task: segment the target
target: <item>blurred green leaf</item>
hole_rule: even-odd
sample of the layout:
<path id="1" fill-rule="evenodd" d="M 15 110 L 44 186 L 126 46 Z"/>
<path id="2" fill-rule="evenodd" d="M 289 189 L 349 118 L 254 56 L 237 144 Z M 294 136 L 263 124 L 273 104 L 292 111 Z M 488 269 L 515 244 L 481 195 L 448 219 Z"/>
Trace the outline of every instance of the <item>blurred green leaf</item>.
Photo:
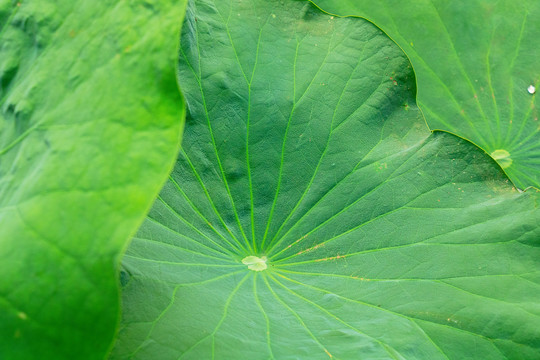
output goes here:
<path id="1" fill-rule="evenodd" d="M 176 84 L 175 69 L 177 40 L 186 2 L 137 0 L 127 1 L 69 1 L 65 0 L 13 1 L 1 0 L 0 5 L 0 279 L 0 359 L 103 359 L 111 345 L 119 317 L 118 268 L 119 257 L 127 242 L 139 226 L 172 166 L 177 153 L 184 114 L 183 103 Z"/>

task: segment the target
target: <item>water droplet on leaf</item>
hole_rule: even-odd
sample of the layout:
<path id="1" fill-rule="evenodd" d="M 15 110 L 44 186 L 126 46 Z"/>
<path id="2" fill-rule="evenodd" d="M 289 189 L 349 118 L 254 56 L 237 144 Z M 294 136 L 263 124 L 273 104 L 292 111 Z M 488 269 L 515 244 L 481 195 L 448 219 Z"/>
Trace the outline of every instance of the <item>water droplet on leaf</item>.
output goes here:
<path id="1" fill-rule="evenodd" d="M 248 256 L 241 260 L 243 264 L 248 265 L 248 269 L 255 271 L 262 271 L 266 269 L 267 269 L 267 263 L 266 265 L 267 257 L 266 256 L 260 257 L 260 258 L 256 256 Z"/>

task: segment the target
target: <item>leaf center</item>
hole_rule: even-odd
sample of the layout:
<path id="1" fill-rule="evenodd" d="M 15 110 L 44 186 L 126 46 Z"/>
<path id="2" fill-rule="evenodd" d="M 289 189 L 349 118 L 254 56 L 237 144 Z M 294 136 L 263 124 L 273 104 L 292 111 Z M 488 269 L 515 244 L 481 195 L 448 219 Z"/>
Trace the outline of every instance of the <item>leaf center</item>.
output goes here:
<path id="1" fill-rule="evenodd" d="M 248 265 L 248 269 L 255 271 L 262 271 L 268 268 L 266 263 L 268 257 L 264 256 L 260 257 L 254 256 L 246 256 L 242 261 L 243 264 Z"/>
<path id="2" fill-rule="evenodd" d="M 498 149 L 491 153 L 491 155 L 500 165 L 503 169 L 508 168 L 512 163 L 513 162 L 508 151 L 502 149 Z"/>

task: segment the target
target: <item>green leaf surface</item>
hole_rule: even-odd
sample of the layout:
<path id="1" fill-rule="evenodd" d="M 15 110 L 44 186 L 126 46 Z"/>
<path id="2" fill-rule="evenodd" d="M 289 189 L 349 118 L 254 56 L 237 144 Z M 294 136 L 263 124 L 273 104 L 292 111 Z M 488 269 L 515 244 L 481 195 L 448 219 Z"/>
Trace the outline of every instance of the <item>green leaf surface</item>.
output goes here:
<path id="1" fill-rule="evenodd" d="M 123 259 L 123 318 L 112 359 L 494 359 L 539 359 L 540 349 L 540 266 L 538 193 L 517 191 L 494 161 L 474 145 L 447 132 L 430 133 L 415 103 L 415 79 L 406 56 L 382 31 L 363 19 L 330 17 L 305 1 L 231 1 L 196 0 L 188 7 L 178 73 L 189 111 L 182 151 L 172 174 Z"/>
<path id="2" fill-rule="evenodd" d="M 463 0 L 457 1 L 435 0 L 402 1 L 398 0 L 314 0 L 316 4 L 330 13 L 365 17 L 383 29 L 408 55 L 414 67 L 418 84 L 418 102 L 431 128 L 449 131 L 467 139 L 480 146 L 498 161 L 515 185 L 523 189 L 529 186 L 540 188 L 540 126 L 538 110 L 540 106 L 536 89 L 540 89 L 540 47 L 538 41 L 540 37 L 540 0 Z"/>
<path id="3" fill-rule="evenodd" d="M 175 68 L 178 35 L 185 8 L 183 1 L 82 1 L 60 0 L 18 1 L 1 0 L 0 8 L 0 359 L 103 359 L 111 345 L 119 317 L 118 265 L 121 252 L 144 218 L 173 165 L 177 153 L 184 110 L 176 83 Z"/>

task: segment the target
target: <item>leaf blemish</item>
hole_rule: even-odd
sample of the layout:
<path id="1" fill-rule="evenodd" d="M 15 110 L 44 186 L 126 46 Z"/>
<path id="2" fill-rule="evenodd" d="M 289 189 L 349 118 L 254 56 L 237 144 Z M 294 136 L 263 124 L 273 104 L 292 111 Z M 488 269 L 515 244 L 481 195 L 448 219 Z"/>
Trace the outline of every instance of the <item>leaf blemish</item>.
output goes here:
<path id="1" fill-rule="evenodd" d="M 323 244 L 325 243 L 321 243 L 319 244 L 318 244 L 312 247 L 301 251 L 296 254 L 297 255 L 298 255 L 315 250 L 325 245 Z"/>
<path id="2" fill-rule="evenodd" d="M 325 353 L 331 358 L 333 358 L 333 357 L 330 352 L 326 349 L 324 349 Z"/>
<path id="3" fill-rule="evenodd" d="M 298 239 L 291 244 L 287 246 L 287 249 L 291 248 L 294 244 L 295 245 L 302 240 L 303 240 L 308 236 L 307 234 L 302 237 Z"/>
<path id="4" fill-rule="evenodd" d="M 344 258 L 347 256 L 345 255 L 336 255 L 336 256 L 321 259 L 317 259 L 314 261 L 318 262 L 323 261 L 335 260 L 339 259 Z"/>

